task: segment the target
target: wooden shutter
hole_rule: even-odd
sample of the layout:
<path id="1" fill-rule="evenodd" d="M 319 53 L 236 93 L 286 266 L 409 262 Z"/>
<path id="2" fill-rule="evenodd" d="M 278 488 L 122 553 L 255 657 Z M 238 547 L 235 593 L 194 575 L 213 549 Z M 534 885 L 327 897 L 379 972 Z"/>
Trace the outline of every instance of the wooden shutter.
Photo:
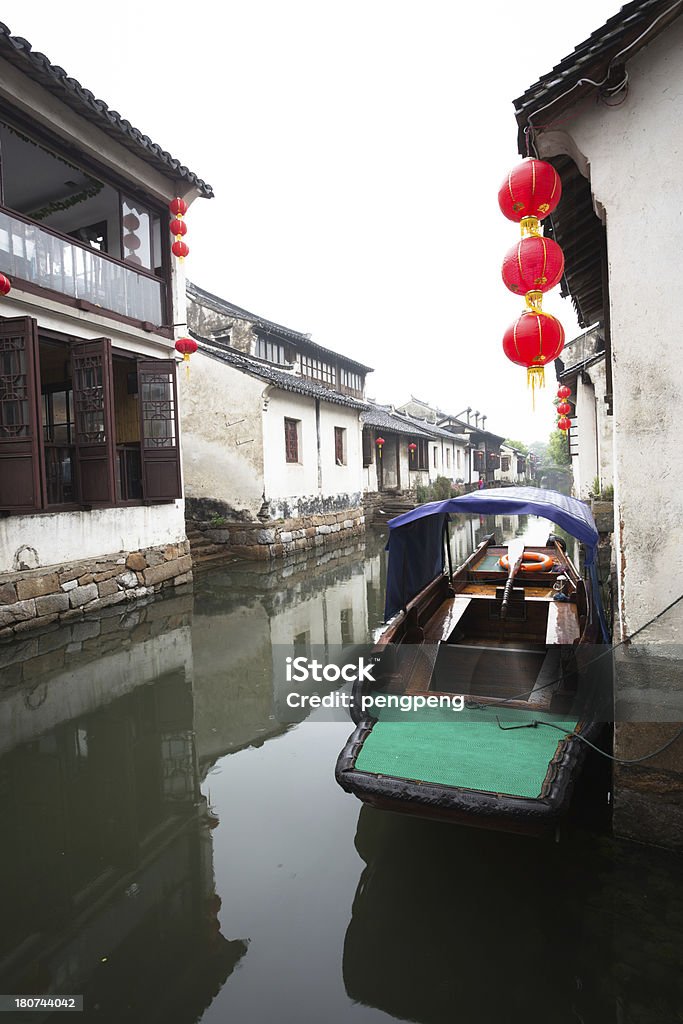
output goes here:
<path id="1" fill-rule="evenodd" d="M 0 319 L 0 510 L 12 512 L 34 511 L 42 507 L 43 483 L 43 470 L 41 456 L 41 429 L 39 399 L 40 392 L 37 325 L 34 319 L 27 317 Z"/>
<path id="2" fill-rule="evenodd" d="M 112 376 L 111 341 L 107 338 L 99 338 L 91 341 L 74 345 L 71 354 L 74 413 L 74 435 L 79 484 L 79 497 L 82 504 L 90 506 L 113 505 L 116 497 L 115 478 L 115 439 Z"/>
<path id="3" fill-rule="evenodd" d="M 372 465 L 374 461 L 375 446 L 374 443 L 373 433 L 370 428 L 364 426 L 362 434 L 363 466 L 366 467 Z"/>
<path id="4" fill-rule="evenodd" d="M 141 422 L 141 451 L 143 496 L 146 501 L 168 501 L 182 497 L 177 399 L 176 364 L 174 360 L 153 359 L 138 361 L 138 393 Z"/>

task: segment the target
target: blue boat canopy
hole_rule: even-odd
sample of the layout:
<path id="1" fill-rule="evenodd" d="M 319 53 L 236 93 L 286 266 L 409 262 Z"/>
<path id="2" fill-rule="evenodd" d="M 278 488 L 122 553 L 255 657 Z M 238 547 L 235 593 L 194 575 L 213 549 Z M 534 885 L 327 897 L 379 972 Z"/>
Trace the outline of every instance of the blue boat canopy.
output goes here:
<path id="1" fill-rule="evenodd" d="M 526 487 L 511 487 L 477 491 L 463 496 L 425 504 L 389 521 L 388 566 L 385 619 L 390 619 L 438 575 L 444 571 L 445 559 L 444 535 L 449 514 L 502 515 L 536 515 L 552 521 L 584 545 L 587 566 L 595 576 L 596 553 L 599 537 L 591 511 L 584 503 L 555 491 Z"/>

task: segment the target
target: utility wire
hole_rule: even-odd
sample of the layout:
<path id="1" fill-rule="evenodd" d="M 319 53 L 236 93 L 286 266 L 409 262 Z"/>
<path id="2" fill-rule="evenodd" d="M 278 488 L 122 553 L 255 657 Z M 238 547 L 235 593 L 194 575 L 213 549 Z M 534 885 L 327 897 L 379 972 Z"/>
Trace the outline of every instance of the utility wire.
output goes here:
<path id="1" fill-rule="evenodd" d="M 600 755 L 615 763 L 629 765 L 641 763 L 654 757 L 673 745 L 683 734 L 683 726 L 664 744 L 652 752 L 635 759 L 626 759 L 615 757 L 598 747 L 579 733 L 574 731 L 570 732 L 563 728 L 552 723 L 536 719 L 522 725 L 510 726 L 503 726 L 496 714 L 496 720 L 499 728 L 504 731 L 509 731 L 513 729 L 532 728 L 539 726 L 546 726 L 564 734 L 567 739 L 575 738 L 580 740 Z"/>

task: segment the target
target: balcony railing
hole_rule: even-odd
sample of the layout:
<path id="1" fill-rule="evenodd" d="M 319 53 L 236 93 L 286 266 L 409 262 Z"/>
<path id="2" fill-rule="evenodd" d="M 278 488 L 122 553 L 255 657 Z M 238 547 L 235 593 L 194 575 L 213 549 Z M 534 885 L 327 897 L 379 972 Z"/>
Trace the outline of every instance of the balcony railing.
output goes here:
<path id="1" fill-rule="evenodd" d="M 75 300 L 83 300 L 109 311 L 140 321 L 146 321 L 156 326 L 164 323 L 164 284 L 154 278 L 127 267 L 93 249 L 77 244 L 34 223 L 21 219 L 0 209 L 0 270 L 12 278 L 63 294 Z"/>

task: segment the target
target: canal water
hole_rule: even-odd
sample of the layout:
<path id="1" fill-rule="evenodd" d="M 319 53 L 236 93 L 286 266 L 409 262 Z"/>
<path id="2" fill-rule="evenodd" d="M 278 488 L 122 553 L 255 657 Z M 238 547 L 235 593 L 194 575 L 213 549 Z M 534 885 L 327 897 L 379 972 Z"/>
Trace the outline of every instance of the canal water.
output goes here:
<path id="1" fill-rule="evenodd" d="M 374 811 L 343 792 L 333 780 L 336 757 L 352 728 L 350 722 L 328 721 L 316 713 L 293 724 L 279 721 L 272 648 L 364 643 L 381 627 L 385 578 L 384 535 L 370 531 L 363 542 L 302 562 L 273 566 L 233 562 L 199 573 L 193 591 L 0 647 L 0 993 L 84 995 L 82 1021 L 235 1024 L 410 1021 L 491 1024 L 672 1024 L 683 1019 L 680 962 L 683 915 L 679 860 L 663 851 L 616 842 L 609 837 L 609 773 L 596 757 L 559 843 L 456 827 Z M 453 531 L 454 561 L 461 561 L 486 532 L 543 543 L 549 528 L 544 521 L 472 518 Z M 1 1018 L 40 1021 L 51 1017 L 48 1009 Z"/>

